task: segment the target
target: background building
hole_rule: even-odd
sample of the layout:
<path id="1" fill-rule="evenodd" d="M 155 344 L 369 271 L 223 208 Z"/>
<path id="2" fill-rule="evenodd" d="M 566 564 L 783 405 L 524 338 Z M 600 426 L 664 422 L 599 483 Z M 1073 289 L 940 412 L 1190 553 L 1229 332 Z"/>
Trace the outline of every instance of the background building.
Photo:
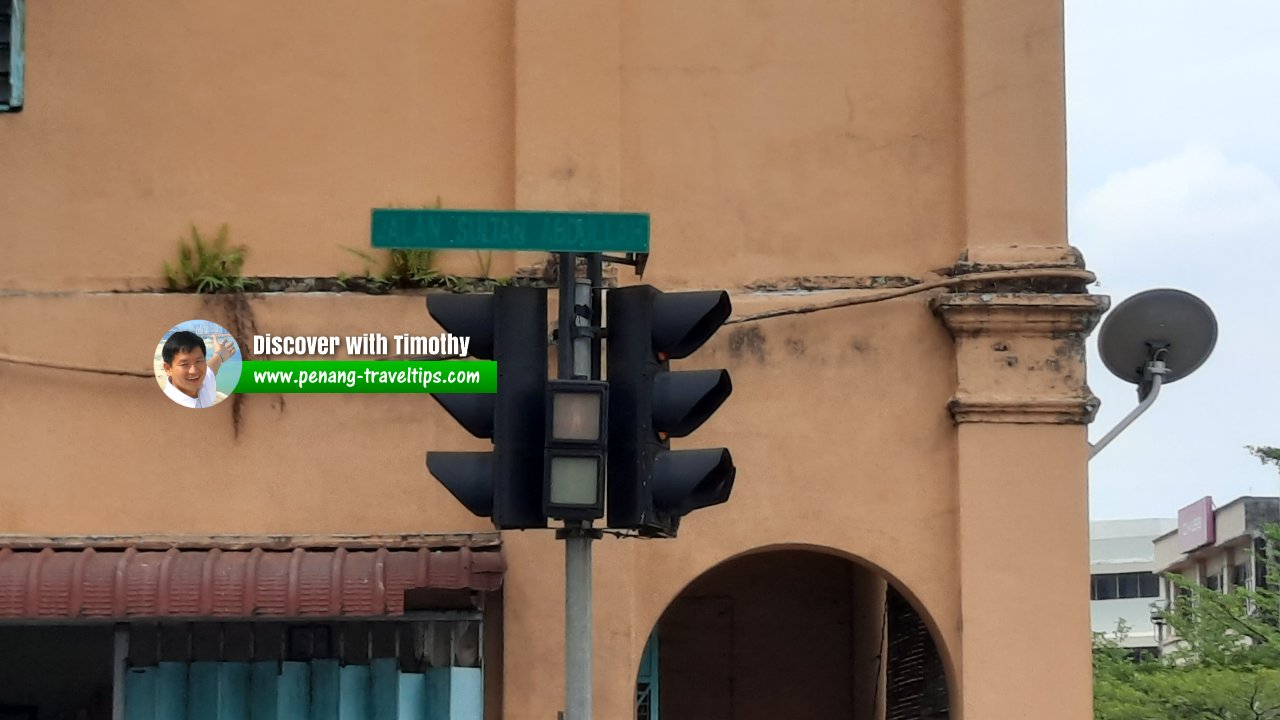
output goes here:
<path id="1" fill-rule="evenodd" d="M 1155 649 L 1158 644 L 1156 628 L 1151 619 L 1152 604 L 1160 599 L 1162 584 L 1156 570 L 1153 541 L 1159 536 L 1177 527 L 1177 520 L 1158 518 L 1123 520 L 1097 521 L 1090 524 L 1090 548 L 1091 576 L 1090 590 L 1092 627 L 1093 633 L 1106 633 L 1113 636 L 1122 621 L 1128 629 L 1127 636 L 1120 641 L 1126 647 L 1137 649 Z"/>
<path id="2" fill-rule="evenodd" d="M 1220 507 L 1215 506 L 1211 497 L 1205 497 L 1183 508 L 1179 514 L 1177 527 L 1157 538 L 1154 542 L 1156 570 L 1161 576 L 1163 598 L 1173 598 L 1174 587 L 1164 574 L 1179 574 L 1208 588 L 1225 592 L 1235 587 L 1253 588 L 1276 580 L 1267 578 L 1264 557 L 1266 550 L 1262 529 L 1267 525 L 1280 523 L 1280 497 L 1246 497 L 1235 499 Z M 1165 631 L 1162 642 L 1166 647 L 1176 642 L 1177 638 Z"/>
<path id="3" fill-rule="evenodd" d="M 1177 527 L 1156 538 L 1154 544 L 1156 569 L 1160 574 L 1179 573 L 1212 589 L 1228 589 L 1235 586 L 1254 587 L 1261 579 L 1262 563 L 1256 561 L 1255 553 L 1260 548 L 1261 530 L 1265 525 L 1280 523 L 1280 497 L 1246 497 L 1235 499 L 1220 507 L 1214 506 L 1212 498 L 1206 497 L 1180 511 Z"/>
<path id="4" fill-rule="evenodd" d="M 563 548 L 549 530 L 494 534 L 425 473 L 424 450 L 484 449 L 426 397 L 362 395 L 236 396 L 205 411 L 178 407 L 159 391 L 149 364 L 162 333 L 190 318 L 220 323 L 248 348 L 251 335 L 438 334 L 418 292 L 344 292 L 337 278 L 362 274 L 372 207 L 633 210 L 652 214 L 652 254 L 643 280 L 664 289 L 729 289 L 735 308 L 731 323 L 683 367 L 729 368 L 735 394 L 703 429 L 675 447 L 730 447 L 739 472 L 731 501 L 691 516 L 673 541 L 604 540 L 595 546 L 595 716 L 632 717 L 644 650 L 656 635 L 660 706 L 664 719 L 797 717 L 1087 720 L 1092 715 L 1087 599 L 1034 589 L 1084 586 L 1088 564 L 1087 428 L 1097 404 L 1086 382 L 1084 341 L 1108 303 L 1067 238 L 1062 6 L 1058 0 L 927 2 L 602 0 L 365 2 L 0 2 L 22 37 L 22 111 L 0 113 L 0 546 L 0 659 L 30 681 L 3 687 L 0 704 L 69 713 L 179 716 L 174 707 L 205 709 L 210 686 L 241 707 L 295 696 L 368 707 L 389 687 L 439 685 L 451 715 L 552 719 L 563 699 Z M 163 270 L 192 226 L 248 246 L 245 274 L 269 279 L 250 293 L 207 296 L 167 292 Z M 474 281 L 546 266 L 546 255 L 454 252 L 435 257 L 433 271 Z M 98 678 L 83 698 L 65 689 L 68 677 Z M 56 624 L 57 644 L 31 640 Z"/>

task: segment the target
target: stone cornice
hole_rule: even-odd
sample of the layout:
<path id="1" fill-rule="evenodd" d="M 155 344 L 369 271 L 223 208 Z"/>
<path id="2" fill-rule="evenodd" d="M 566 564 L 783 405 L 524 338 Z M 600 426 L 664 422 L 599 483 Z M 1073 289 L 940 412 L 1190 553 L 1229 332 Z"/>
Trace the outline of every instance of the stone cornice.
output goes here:
<path id="1" fill-rule="evenodd" d="M 957 394 L 947 406 L 955 422 L 1009 423 L 1030 424 L 1087 424 L 1091 422 L 1099 406 L 1099 400 L 1086 389 L 1083 395 L 1076 397 L 989 397 L 977 398 Z"/>
<path id="2" fill-rule="evenodd" d="M 931 303 L 932 310 L 939 314 L 949 331 L 956 337 L 1011 333 L 1022 335 L 1042 335 L 1052 337 L 1091 332 L 1102 314 L 1109 307 L 1109 299 L 1105 296 L 1076 294 L 972 293 L 953 293 L 937 297 Z"/>

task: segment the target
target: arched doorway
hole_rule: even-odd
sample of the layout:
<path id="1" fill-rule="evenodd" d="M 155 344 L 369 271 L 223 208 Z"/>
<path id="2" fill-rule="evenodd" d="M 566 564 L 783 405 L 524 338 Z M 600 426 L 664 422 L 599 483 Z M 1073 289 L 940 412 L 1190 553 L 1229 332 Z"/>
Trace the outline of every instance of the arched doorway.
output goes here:
<path id="1" fill-rule="evenodd" d="M 809 550 L 785 549 L 745 555 L 718 565 L 694 580 L 668 606 L 651 635 L 637 675 L 637 720 L 772 720 L 779 717 L 854 720 L 936 720 L 949 717 L 949 691 L 943 664 L 931 633 L 917 610 L 876 571 L 837 555 Z"/>

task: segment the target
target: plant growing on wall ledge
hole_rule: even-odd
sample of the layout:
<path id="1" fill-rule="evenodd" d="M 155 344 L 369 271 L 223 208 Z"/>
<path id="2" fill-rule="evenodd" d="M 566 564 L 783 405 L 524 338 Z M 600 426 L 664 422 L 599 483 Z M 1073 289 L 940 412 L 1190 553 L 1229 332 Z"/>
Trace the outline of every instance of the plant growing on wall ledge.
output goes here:
<path id="1" fill-rule="evenodd" d="M 490 291 L 495 286 L 515 283 L 512 278 L 496 279 L 491 278 L 492 252 L 475 251 L 479 276 L 473 277 L 442 273 L 439 269 L 440 251 L 435 249 L 388 249 L 383 262 L 367 251 L 343 245 L 343 249 L 362 259 L 365 264 L 363 276 L 359 281 L 344 274 L 339 274 L 338 281 L 344 288 L 380 292 L 392 289 L 441 288 L 456 292 Z M 443 199 L 438 195 L 433 205 L 411 206 L 415 209 L 442 209 Z M 412 207 L 389 202 L 385 207 L 394 208 Z"/>
<path id="2" fill-rule="evenodd" d="M 437 288 L 458 292 L 492 291 L 493 286 L 515 284 L 512 278 L 491 278 L 488 273 L 491 261 L 479 255 L 481 276 L 470 277 L 440 272 L 437 266 L 440 251 L 432 249 L 397 249 L 387 251 L 387 256 L 381 267 L 378 259 L 369 252 L 355 248 L 343 246 L 345 250 L 362 259 L 365 263 L 363 277 L 358 280 L 342 274 L 338 275 L 338 281 L 348 289 L 358 288 L 376 292 L 384 292 L 391 289 Z"/>
<path id="3" fill-rule="evenodd" d="M 170 289 L 200 293 L 244 290 L 247 282 L 242 273 L 248 247 L 241 245 L 229 246 L 229 227 L 224 223 L 214 238 L 203 237 L 193 223 L 190 238 L 181 238 L 178 243 L 178 255 L 176 264 L 164 263 L 164 272 Z"/>
<path id="4" fill-rule="evenodd" d="M 260 287 L 259 279 L 243 277 L 243 267 L 248 252 L 246 246 L 229 244 L 229 227 L 224 223 L 213 238 L 201 234 L 194 224 L 190 227 L 190 236 L 179 239 L 176 263 L 164 262 L 164 271 L 169 289 L 180 292 L 193 292 L 206 295 L 204 301 L 206 306 L 220 311 L 225 317 L 224 324 L 236 338 L 247 338 L 257 334 L 256 320 L 245 294 L 246 289 Z M 242 426 L 245 395 L 235 394 L 232 400 L 232 422 L 234 435 L 238 438 Z M 283 412 L 284 400 L 282 395 L 277 402 Z"/>
<path id="5" fill-rule="evenodd" d="M 355 248 L 344 246 L 345 250 L 360 258 L 365 262 L 364 277 L 387 287 L 426 287 L 440 283 L 442 276 L 436 267 L 437 257 L 437 250 L 389 250 L 381 269 L 377 269 L 380 261 L 369 252 Z"/>

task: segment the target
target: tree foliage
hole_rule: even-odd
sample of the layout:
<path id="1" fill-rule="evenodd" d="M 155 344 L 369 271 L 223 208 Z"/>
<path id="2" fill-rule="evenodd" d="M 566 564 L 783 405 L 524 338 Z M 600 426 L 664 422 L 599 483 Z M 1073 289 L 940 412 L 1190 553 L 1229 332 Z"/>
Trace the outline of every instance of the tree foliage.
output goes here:
<path id="1" fill-rule="evenodd" d="M 1176 575 L 1170 575 L 1175 597 L 1161 619 L 1178 642 L 1164 657 L 1136 659 L 1121 644 L 1128 628 L 1120 627 L 1114 640 L 1097 634 L 1094 642 L 1095 717 L 1099 720 L 1280 720 L 1280 524 L 1264 528 L 1266 552 L 1255 558 L 1265 571 L 1266 584 L 1254 588 L 1234 587 L 1226 593 L 1210 589 Z M 1250 451 L 1263 462 L 1280 466 L 1280 448 L 1250 447 Z"/>
<path id="2" fill-rule="evenodd" d="M 1264 464 L 1273 464 L 1280 468 L 1280 448 L 1265 446 L 1247 446 L 1247 449 Z"/>

